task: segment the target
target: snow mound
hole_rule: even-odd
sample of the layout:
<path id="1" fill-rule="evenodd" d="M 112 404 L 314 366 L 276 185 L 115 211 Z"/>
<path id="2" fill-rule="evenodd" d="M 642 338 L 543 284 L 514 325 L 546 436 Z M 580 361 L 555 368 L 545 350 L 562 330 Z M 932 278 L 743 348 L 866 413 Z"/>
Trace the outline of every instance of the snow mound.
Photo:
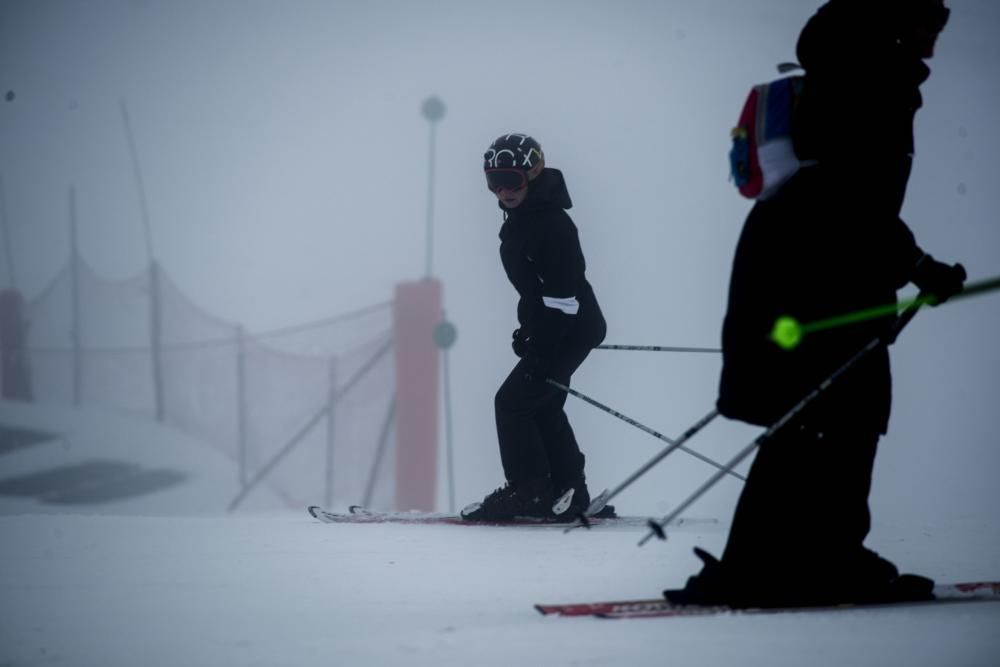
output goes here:
<path id="1" fill-rule="evenodd" d="M 0 514 L 41 513 L 123 515 L 199 515 L 222 514 L 239 491 L 238 466 L 211 445 L 176 430 L 141 418 L 91 408 L 81 410 L 5 402 L 0 403 Z M 250 494 L 240 512 L 272 510 L 283 507 L 279 498 L 262 486 Z"/>

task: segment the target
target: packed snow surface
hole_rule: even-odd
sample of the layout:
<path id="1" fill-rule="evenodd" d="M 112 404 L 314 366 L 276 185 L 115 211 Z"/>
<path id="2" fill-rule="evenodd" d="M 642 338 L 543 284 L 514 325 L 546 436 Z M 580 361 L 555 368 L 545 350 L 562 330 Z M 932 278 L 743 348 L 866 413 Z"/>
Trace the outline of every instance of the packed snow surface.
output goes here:
<path id="1" fill-rule="evenodd" d="M 0 474 L 0 665 L 152 666 L 505 665 L 995 665 L 1000 654 L 1000 603 L 744 616 L 618 620 L 542 617 L 532 604 L 657 596 L 661 588 L 681 585 L 698 565 L 690 549 L 697 544 L 718 554 L 725 540 L 728 517 L 695 517 L 668 531 L 669 541 L 637 546 L 645 528 L 610 526 L 564 533 L 560 528 L 318 523 L 304 511 L 255 509 L 228 516 L 223 509 L 236 488 L 231 467 L 215 461 L 212 449 L 169 431 L 97 414 L 84 418 L 48 414 L 45 425 L 66 430 L 55 438 L 4 450 Z M 897 561 L 901 567 L 946 581 L 996 579 L 1000 573 L 1000 531 L 988 520 L 973 519 L 946 523 L 877 523 L 868 544 Z M 46 472 L 97 459 L 157 482 L 115 500 L 78 487 L 73 501 L 45 489 Z M 4 429 L 31 427 L 31 411 L 5 404 L 0 409 Z"/>

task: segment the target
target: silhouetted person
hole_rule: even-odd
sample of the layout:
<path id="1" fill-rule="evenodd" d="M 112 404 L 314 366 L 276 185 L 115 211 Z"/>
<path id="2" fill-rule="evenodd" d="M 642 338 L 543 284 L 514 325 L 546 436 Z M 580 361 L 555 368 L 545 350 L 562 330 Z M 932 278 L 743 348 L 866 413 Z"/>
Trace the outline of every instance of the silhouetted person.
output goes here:
<path id="1" fill-rule="evenodd" d="M 926 63 L 950 13 L 941 0 L 832 0 L 819 9 L 802 30 L 796 52 L 807 74 L 792 136 L 799 159 L 817 162 L 798 171 L 773 198 L 757 202 L 746 220 L 735 254 L 723 331 L 723 359 L 718 406 L 722 415 L 765 427 L 773 423 L 866 344 L 892 327 L 893 318 L 881 318 L 808 335 L 793 351 L 782 350 L 767 339 L 776 318 L 787 314 L 807 323 L 896 300 L 896 290 L 911 282 L 943 301 L 961 290 L 966 275 L 961 265 L 942 264 L 923 251 L 899 216 L 913 157 L 913 116 L 921 104 L 920 85 L 930 74 Z M 664 592 L 669 600 L 681 603 L 726 603 L 739 607 L 824 604 L 930 596 L 933 581 L 913 575 L 899 576 L 895 565 L 863 546 L 870 527 L 868 498 L 877 443 L 888 427 L 891 387 L 888 351 L 883 347 L 868 356 L 770 440 L 761 444 L 736 509 L 721 563 L 699 549 L 706 566 L 681 590 Z"/>

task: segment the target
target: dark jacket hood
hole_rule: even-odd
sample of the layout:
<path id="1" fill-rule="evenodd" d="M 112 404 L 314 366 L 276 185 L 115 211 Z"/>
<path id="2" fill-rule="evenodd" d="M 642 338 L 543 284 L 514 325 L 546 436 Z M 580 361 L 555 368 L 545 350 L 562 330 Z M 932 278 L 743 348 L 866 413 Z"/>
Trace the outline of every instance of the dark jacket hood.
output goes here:
<path id="1" fill-rule="evenodd" d="M 886 75 L 904 77 L 907 84 L 918 85 L 928 78 L 929 69 L 920 57 L 907 51 L 899 43 L 896 1 L 846 0 L 830 0 L 811 17 L 800 34 L 796 49 L 799 62 L 807 72 L 823 74 L 832 71 L 860 73 L 869 68 L 885 71 Z"/>

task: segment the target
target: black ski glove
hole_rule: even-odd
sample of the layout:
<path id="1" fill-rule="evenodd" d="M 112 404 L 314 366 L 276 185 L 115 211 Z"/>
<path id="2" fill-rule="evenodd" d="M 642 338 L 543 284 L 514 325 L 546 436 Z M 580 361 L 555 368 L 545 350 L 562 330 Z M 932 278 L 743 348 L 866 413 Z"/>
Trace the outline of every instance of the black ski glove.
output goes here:
<path id="1" fill-rule="evenodd" d="M 523 359 L 530 351 L 530 337 L 526 337 L 519 327 L 512 332 L 512 349 L 516 356 Z"/>
<path id="2" fill-rule="evenodd" d="M 960 264 L 951 265 L 935 260 L 930 254 L 926 254 L 916 263 L 911 280 L 922 292 L 935 298 L 930 305 L 937 305 L 946 301 L 953 296 L 962 291 L 966 276 L 965 268 Z"/>

